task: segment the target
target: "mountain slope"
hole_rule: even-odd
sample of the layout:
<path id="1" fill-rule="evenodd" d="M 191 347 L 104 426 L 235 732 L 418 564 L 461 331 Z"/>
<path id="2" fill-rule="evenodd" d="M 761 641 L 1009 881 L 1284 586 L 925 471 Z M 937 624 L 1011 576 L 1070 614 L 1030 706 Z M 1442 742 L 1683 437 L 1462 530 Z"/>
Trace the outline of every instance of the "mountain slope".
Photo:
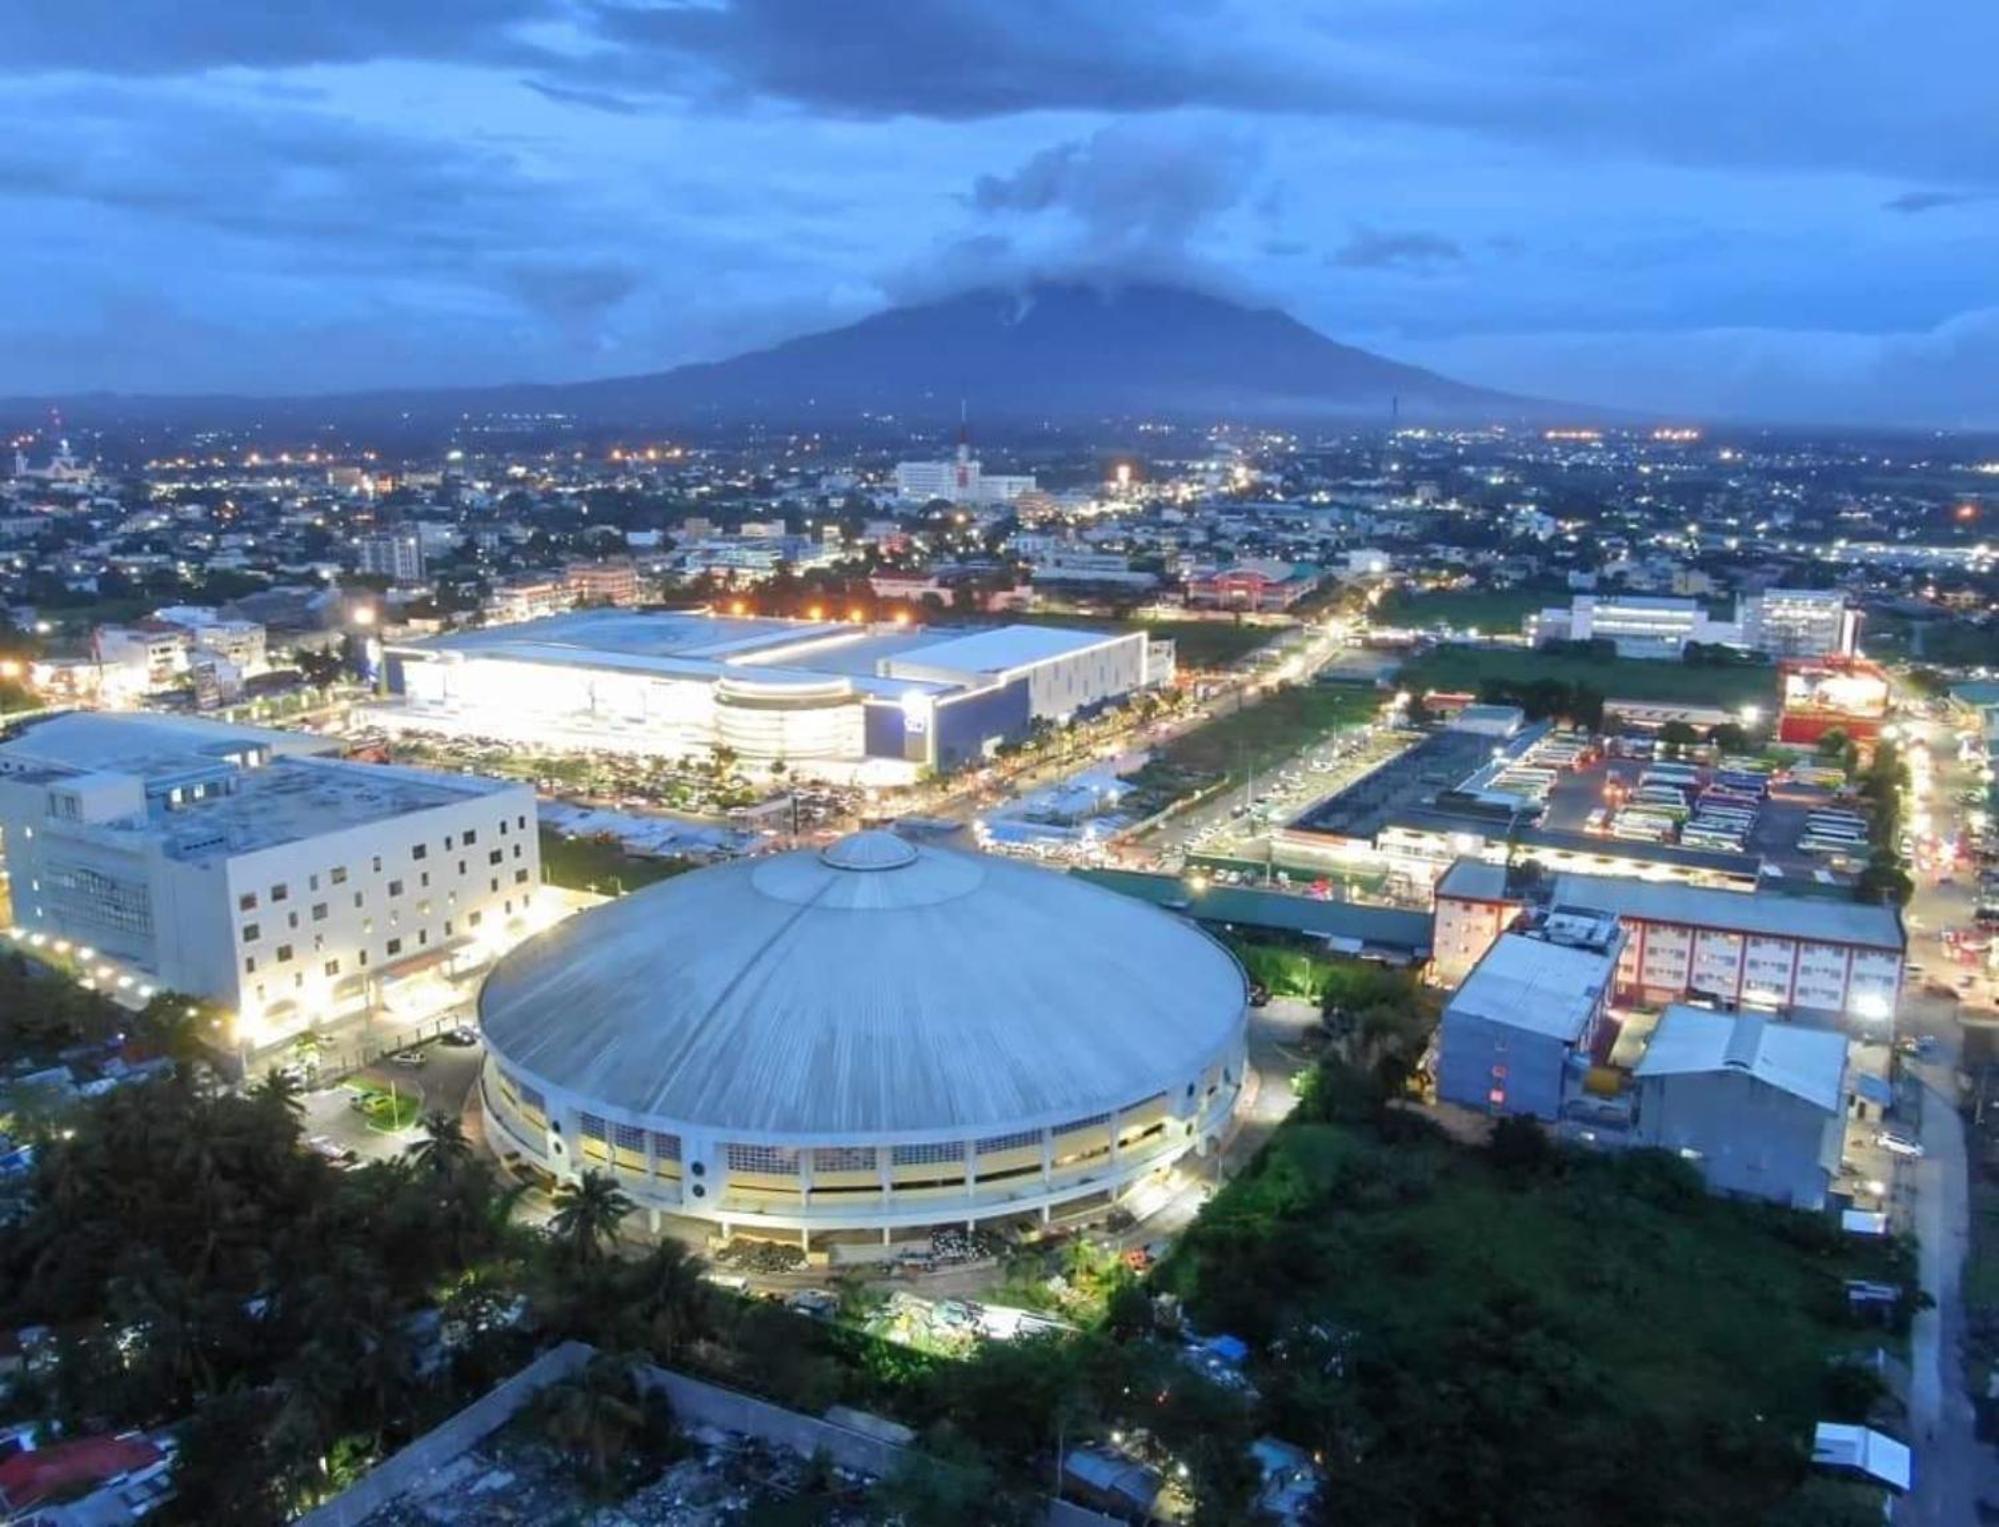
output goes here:
<path id="1" fill-rule="evenodd" d="M 1139 285 L 1108 292 L 1089 286 L 1044 284 L 1023 293 L 983 291 L 884 312 L 843 328 L 815 334 L 721 362 L 681 367 L 672 372 L 546 389 L 545 397 L 573 400 L 582 412 L 612 415 L 686 411 L 713 417 L 831 415 L 877 412 L 933 417 L 955 410 L 961 397 L 980 419 L 1077 418 L 1128 414 L 1275 416 L 1365 414 L 1385 418 L 1396 401 L 1406 415 L 1488 417 L 1532 411 L 1529 401 L 1476 388 L 1333 341 L 1277 310 L 1255 309 L 1185 289 Z"/>
<path id="2" fill-rule="evenodd" d="M 51 401 L 80 422 L 445 422 L 462 413 L 511 410 L 570 413 L 588 425 L 848 424 L 870 415 L 929 423 L 955 417 L 962 402 L 981 423 L 1065 423 L 1138 417 L 1276 422 L 1330 417 L 1483 420 L 1553 415 L 1554 405 L 1477 388 L 1328 339 L 1286 314 L 1172 286 L 1045 283 L 1020 291 L 985 290 L 902 308 L 722 361 L 686 365 L 664 372 L 576 383 L 376 391 L 294 398 L 96 396 L 0 401 L 0 419 L 38 420 Z"/>

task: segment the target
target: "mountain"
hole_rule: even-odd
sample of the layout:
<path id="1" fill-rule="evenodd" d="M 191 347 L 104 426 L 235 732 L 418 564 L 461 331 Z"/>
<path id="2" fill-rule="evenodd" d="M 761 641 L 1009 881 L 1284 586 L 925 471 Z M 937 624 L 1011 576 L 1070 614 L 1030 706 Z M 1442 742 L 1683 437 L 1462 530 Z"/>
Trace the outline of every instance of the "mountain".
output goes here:
<path id="1" fill-rule="evenodd" d="M 1486 420 L 1553 415 L 1556 406 L 1479 388 L 1333 341 L 1277 309 L 1258 308 L 1181 287 L 1139 284 L 1110 288 L 1078 283 L 1042 283 L 1020 291 L 986 289 L 882 312 L 857 322 L 716 362 L 685 365 L 665 372 L 575 383 L 385 391 L 291 399 L 90 397 L 59 400 L 65 416 L 93 423 L 186 420 L 415 421 L 483 411 L 561 412 L 593 425 L 850 424 L 870 415 L 931 422 L 956 417 L 961 401 L 981 423 L 1080 423 L 1115 417 L 1284 421 L 1321 418 Z M 0 403 L 0 416 L 33 417 L 50 399 Z"/>
<path id="2" fill-rule="evenodd" d="M 986 290 L 881 313 L 849 325 L 715 363 L 684 366 L 670 372 L 548 389 L 587 416 L 834 417 L 876 412 L 931 419 L 955 412 L 961 398 L 980 420 L 1073 420 L 1130 415 L 1283 418 L 1341 415 L 1387 417 L 1394 406 L 1413 416 L 1494 417 L 1535 411 L 1531 401 L 1477 388 L 1331 340 L 1279 310 L 1247 306 L 1183 288 L 1144 284 L 1111 291 L 1087 285 L 1043 284 L 1021 292 Z"/>

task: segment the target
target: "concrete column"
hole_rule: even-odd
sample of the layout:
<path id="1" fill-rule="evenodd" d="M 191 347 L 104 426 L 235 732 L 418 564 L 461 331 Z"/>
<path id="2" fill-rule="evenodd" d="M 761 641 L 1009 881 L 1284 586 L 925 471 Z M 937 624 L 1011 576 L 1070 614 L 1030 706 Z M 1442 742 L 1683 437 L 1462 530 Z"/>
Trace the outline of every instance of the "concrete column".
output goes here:
<path id="1" fill-rule="evenodd" d="M 964 1191 L 968 1202 L 975 1201 L 976 1195 L 977 1143 L 975 1138 L 968 1138 L 963 1144 L 963 1163 L 965 1186 Z"/>
<path id="2" fill-rule="evenodd" d="M 799 1232 L 801 1250 L 809 1256 L 810 1252 L 810 1232 L 808 1228 L 801 1227 Z"/>
<path id="3" fill-rule="evenodd" d="M 1051 1187 L 1053 1166 L 1052 1151 L 1053 1132 L 1052 1128 L 1043 1128 L 1040 1133 L 1041 1159 L 1041 1180 L 1044 1191 Z"/>

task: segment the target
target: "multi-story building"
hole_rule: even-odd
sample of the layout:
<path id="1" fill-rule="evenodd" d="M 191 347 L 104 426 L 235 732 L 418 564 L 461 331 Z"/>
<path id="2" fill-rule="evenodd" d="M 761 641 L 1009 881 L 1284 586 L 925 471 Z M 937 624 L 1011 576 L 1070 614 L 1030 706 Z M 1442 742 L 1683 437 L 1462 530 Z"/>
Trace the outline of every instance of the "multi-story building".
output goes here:
<path id="1" fill-rule="evenodd" d="M 895 467 L 896 496 L 906 501 L 921 503 L 939 499 L 966 504 L 1007 504 L 1036 489 L 1036 478 L 1030 474 L 1010 475 L 985 473 L 981 461 L 971 455 L 969 445 L 961 439 L 953 459 L 938 461 L 904 461 Z"/>
<path id="2" fill-rule="evenodd" d="M 171 606 L 155 611 L 154 620 L 181 628 L 189 634 L 194 650 L 221 658 L 245 676 L 263 673 L 268 668 L 266 628 L 256 621 L 225 618 L 211 606 Z"/>
<path id="3" fill-rule="evenodd" d="M 1618 994 L 1652 1005 L 1700 997 L 1728 1006 L 1837 1015 L 1875 1024 L 1891 1023 L 1899 1001 L 1907 940 L 1898 910 L 1887 905 L 1712 888 L 1661 881 L 1571 874 L 1527 877 L 1490 863 L 1461 859 L 1436 883 L 1433 973 L 1447 985 L 1463 977 L 1527 908 L 1537 904 L 1592 907 L 1618 917 L 1629 935 L 1617 967 Z"/>
<path id="4" fill-rule="evenodd" d="M 1437 1086 L 1441 1099 L 1489 1113 L 1556 1119 L 1589 1065 L 1613 993 L 1614 975 L 1626 937 L 1616 918 L 1594 910 L 1558 905 L 1491 942 L 1447 1004 L 1440 1027 L 1437 1050 Z"/>
<path id="5" fill-rule="evenodd" d="M 1280 611 L 1289 608 L 1323 582 L 1322 571 L 1313 565 L 1266 559 L 1244 562 L 1196 573 L 1186 580 L 1186 601 L 1190 606 L 1259 611 Z"/>
<path id="6" fill-rule="evenodd" d="M 563 575 L 573 599 L 578 604 L 634 605 L 640 601 L 641 585 L 635 564 L 629 559 L 606 559 L 599 561 L 570 563 Z"/>
<path id="7" fill-rule="evenodd" d="M 323 740 L 160 716 L 73 714 L 44 721 L 0 747 L 0 818 L 15 929 L 24 938 L 68 942 L 145 983 L 210 998 L 237 1013 L 237 1040 L 249 1049 L 386 1004 L 405 1011 L 424 994 L 414 983 L 460 978 L 482 967 L 529 929 L 541 876 L 532 787 L 460 775 L 354 763 L 323 754 Z"/>
<path id="8" fill-rule="evenodd" d="M 416 530 L 399 528 L 370 533 L 357 538 L 357 565 L 360 573 L 387 577 L 399 585 L 421 583 L 426 573 L 422 537 Z"/>
<path id="9" fill-rule="evenodd" d="M 1769 589 L 1741 600 L 1738 612 L 1743 646 L 1781 657 L 1851 657 L 1857 649 L 1860 613 L 1849 606 L 1844 592 L 1836 590 Z"/>
<path id="10" fill-rule="evenodd" d="M 1691 598 L 1577 595 L 1568 608 L 1548 607 L 1526 618 L 1526 635 L 1536 644 L 1557 640 L 1587 641 L 1605 639 L 1614 642 L 1620 657 L 1667 659 L 1680 657 L 1689 643 L 1740 645 L 1740 624 L 1711 619 L 1699 602 Z"/>

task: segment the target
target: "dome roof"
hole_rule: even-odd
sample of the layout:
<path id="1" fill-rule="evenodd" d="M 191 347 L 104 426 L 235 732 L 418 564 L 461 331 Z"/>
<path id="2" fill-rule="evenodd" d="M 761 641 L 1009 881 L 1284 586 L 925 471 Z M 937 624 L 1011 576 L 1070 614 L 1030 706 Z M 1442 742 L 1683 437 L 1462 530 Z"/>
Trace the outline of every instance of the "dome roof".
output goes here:
<path id="1" fill-rule="evenodd" d="M 1241 1040 L 1246 996 L 1240 968 L 1219 944 L 1169 913 L 1068 876 L 997 858 L 919 846 L 880 831 L 857 833 L 822 849 L 740 861 L 676 877 L 572 918 L 515 949 L 491 973 L 480 996 L 480 1023 L 497 1055 L 534 1078 L 619 1112 L 760 1136 L 830 1139 L 1034 1127 L 1127 1105 L 1195 1073 Z"/>

